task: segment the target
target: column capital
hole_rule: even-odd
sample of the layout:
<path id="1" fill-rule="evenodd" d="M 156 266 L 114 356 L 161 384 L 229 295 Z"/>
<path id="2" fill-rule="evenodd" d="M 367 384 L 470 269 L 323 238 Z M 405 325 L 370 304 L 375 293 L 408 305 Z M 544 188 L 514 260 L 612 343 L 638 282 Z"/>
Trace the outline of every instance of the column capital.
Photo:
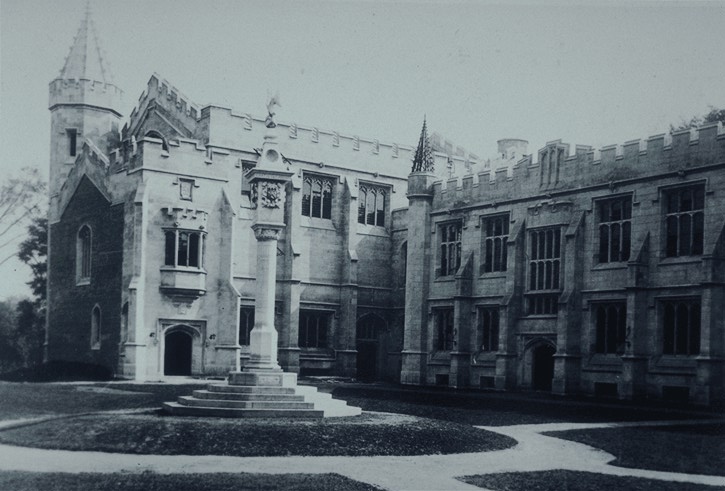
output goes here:
<path id="1" fill-rule="evenodd" d="M 286 225 L 279 223 L 256 223 L 251 226 L 254 232 L 256 240 L 261 241 L 278 240 L 280 232 Z"/>

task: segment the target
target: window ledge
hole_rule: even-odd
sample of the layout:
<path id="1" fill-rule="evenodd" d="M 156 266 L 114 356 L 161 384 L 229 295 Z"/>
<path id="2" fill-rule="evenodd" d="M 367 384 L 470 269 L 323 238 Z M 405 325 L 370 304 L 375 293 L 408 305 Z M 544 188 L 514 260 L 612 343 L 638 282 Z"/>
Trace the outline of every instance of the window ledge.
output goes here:
<path id="1" fill-rule="evenodd" d="M 386 228 L 378 226 L 366 225 L 358 223 L 357 228 L 357 233 L 360 235 L 367 235 L 383 237 L 389 237 L 390 235 Z"/>
<path id="2" fill-rule="evenodd" d="M 668 257 L 660 259 L 659 266 L 681 265 L 684 264 L 700 264 L 702 261 L 702 255 L 698 255 L 694 256 L 690 256 Z"/>
<path id="3" fill-rule="evenodd" d="M 453 275 L 447 275 L 445 276 L 439 276 L 435 278 L 434 282 L 438 282 L 442 283 L 447 282 L 454 282 L 455 280 L 455 276 Z"/>
<path id="4" fill-rule="evenodd" d="M 207 273 L 204 268 L 191 267 L 179 266 L 171 266 L 165 265 L 160 267 L 160 270 L 166 272 L 172 272 L 193 273 L 206 275 Z"/>
<path id="5" fill-rule="evenodd" d="M 550 319 L 555 320 L 559 317 L 558 316 L 557 314 L 531 314 L 523 316 L 526 319 Z"/>
<path id="6" fill-rule="evenodd" d="M 337 230 L 333 223 L 331 219 L 315 218 L 306 217 L 302 216 L 300 225 L 303 227 L 321 229 L 336 231 Z"/>
<path id="7" fill-rule="evenodd" d="M 160 289 L 170 295 L 196 297 L 206 294 L 206 289 L 205 285 L 206 279 L 206 271 L 202 269 L 181 267 L 161 266 Z"/>
<path id="8" fill-rule="evenodd" d="M 498 272 L 485 272 L 480 274 L 478 278 L 485 279 L 499 279 L 504 278 L 504 280 L 507 276 L 506 271 L 502 272 L 496 271 Z"/>
<path id="9" fill-rule="evenodd" d="M 101 348 L 100 342 L 91 346 L 91 350 L 95 351 L 99 351 Z"/>
<path id="10" fill-rule="evenodd" d="M 91 278 L 80 278 L 82 279 L 78 279 L 76 283 L 76 286 L 89 286 L 91 282 L 90 279 Z"/>
<path id="11" fill-rule="evenodd" d="M 618 270 L 623 270 L 628 268 L 626 260 L 621 262 L 599 263 L 595 265 L 590 269 L 593 271 Z"/>

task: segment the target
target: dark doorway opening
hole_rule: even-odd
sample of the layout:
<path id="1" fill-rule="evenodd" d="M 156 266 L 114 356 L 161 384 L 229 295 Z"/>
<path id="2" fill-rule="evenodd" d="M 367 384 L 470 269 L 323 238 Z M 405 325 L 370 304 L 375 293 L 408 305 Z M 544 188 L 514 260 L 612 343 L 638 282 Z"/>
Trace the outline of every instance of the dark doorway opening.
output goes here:
<path id="1" fill-rule="evenodd" d="M 547 391 L 551 391 L 554 372 L 554 355 L 556 351 L 554 347 L 549 345 L 542 345 L 535 348 L 533 352 L 532 377 L 532 385 L 535 390 Z"/>
<path id="2" fill-rule="evenodd" d="M 367 315 L 358 320 L 357 327 L 357 338 L 356 347 L 357 351 L 356 370 L 356 379 L 363 381 L 372 381 L 380 379 L 384 371 L 381 365 L 382 361 L 382 357 L 380 356 L 381 344 L 380 336 L 384 333 L 385 325 L 384 320 L 374 315 Z"/>
<path id="3" fill-rule="evenodd" d="M 191 375 L 192 355 L 192 337 L 188 333 L 181 331 L 175 331 L 165 336 L 164 375 Z"/>

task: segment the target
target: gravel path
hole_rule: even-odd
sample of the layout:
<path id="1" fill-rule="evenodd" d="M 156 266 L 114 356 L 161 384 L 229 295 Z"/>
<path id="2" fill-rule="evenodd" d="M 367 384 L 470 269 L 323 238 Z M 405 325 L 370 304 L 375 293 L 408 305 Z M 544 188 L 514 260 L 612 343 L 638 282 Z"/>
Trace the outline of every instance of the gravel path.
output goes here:
<path id="1" fill-rule="evenodd" d="M 501 451 L 447 455 L 391 457 L 252 457 L 134 455 L 39 449 L 0 445 L 0 471 L 14 470 L 36 472 L 95 472 L 99 473 L 152 471 L 158 473 L 195 473 L 244 472 L 278 474 L 291 473 L 336 473 L 390 490 L 482 490 L 478 487 L 456 480 L 456 476 L 501 472 L 517 472 L 561 469 L 721 486 L 725 486 L 723 477 L 644 470 L 617 467 L 606 464 L 615 457 L 607 453 L 579 443 L 567 441 L 541 434 L 541 432 L 604 427 L 682 424 L 703 424 L 703 420 L 679 422 L 661 422 L 522 425 L 480 428 L 510 436 L 520 442 L 515 447 Z M 0 429 L 29 423 L 34 420 L 0 421 Z"/>

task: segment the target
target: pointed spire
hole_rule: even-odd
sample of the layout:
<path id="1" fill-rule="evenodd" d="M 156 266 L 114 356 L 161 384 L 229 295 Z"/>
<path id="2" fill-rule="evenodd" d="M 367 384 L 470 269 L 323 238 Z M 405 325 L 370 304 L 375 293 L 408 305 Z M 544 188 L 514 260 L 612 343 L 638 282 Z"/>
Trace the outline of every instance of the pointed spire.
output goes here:
<path id="1" fill-rule="evenodd" d="M 67 80 L 72 79 L 84 79 L 113 84 L 112 75 L 106 62 L 104 62 L 95 27 L 91 14 L 90 1 L 86 5 L 85 16 L 75 37 L 67 58 L 58 78 Z"/>
<path id="2" fill-rule="evenodd" d="M 426 118 L 425 115 L 418 145 L 413 160 L 412 172 L 434 172 L 434 161 L 430 141 L 427 132 Z"/>

